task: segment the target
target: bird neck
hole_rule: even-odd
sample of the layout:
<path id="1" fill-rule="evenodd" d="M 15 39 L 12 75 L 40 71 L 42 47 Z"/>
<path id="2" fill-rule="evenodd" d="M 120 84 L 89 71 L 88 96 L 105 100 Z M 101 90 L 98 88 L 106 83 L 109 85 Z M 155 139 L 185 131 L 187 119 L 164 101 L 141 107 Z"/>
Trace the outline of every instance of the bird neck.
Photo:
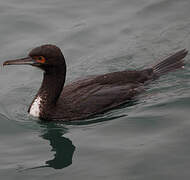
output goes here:
<path id="1" fill-rule="evenodd" d="M 41 87 L 40 88 L 37 95 L 41 97 L 43 100 L 43 95 L 46 105 L 55 105 L 62 91 L 65 81 L 65 73 L 57 70 L 55 73 L 49 73 L 45 72 L 44 75 Z"/>
<path id="2" fill-rule="evenodd" d="M 30 107 L 29 112 L 32 115 L 38 117 L 47 117 L 48 115 L 56 105 L 56 103 L 61 93 L 65 82 L 66 72 L 66 68 L 62 67 L 55 67 L 57 68 L 52 68 L 50 69 L 45 71 L 44 74 L 42 84 L 37 94 Z"/>

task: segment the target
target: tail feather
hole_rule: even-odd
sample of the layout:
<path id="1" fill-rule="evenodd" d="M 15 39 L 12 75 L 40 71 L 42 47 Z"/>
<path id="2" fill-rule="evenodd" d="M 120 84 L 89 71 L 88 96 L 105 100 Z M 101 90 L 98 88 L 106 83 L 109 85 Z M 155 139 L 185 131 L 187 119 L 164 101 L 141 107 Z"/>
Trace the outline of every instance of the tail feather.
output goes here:
<path id="1" fill-rule="evenodd" d="M 153 70 L 154 74 L 157 74 L 155 75 L 160 76 L 167 73 L 171 71 L 174 71 L 178 69 L 183 68 L 185 64 L 184 59 L 185 55 L 186 56 L 188 52 L 186 49 L 182 49 L 184 50 L 179 51 L 176 53 L 168 57 L 154 66 L 153 65 Z"/>

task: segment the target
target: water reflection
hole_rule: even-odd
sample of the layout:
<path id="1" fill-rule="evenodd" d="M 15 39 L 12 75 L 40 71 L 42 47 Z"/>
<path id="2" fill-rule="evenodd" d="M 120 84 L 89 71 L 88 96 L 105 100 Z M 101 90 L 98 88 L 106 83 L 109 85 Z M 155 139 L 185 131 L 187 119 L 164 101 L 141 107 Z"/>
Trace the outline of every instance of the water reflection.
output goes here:
<path id="1" fill-rule="evenodd" d="M 45 165 L 31 168 L 28 169 L 36 169 L 40 168 L 49 167 L 56 169 L 61 169 L 66 167 L 72 164 L 72 160 L 75 149 L 75 146 L 73 145 L 71 140 L 63 136 L 63 135 L 67 133 L 67 129 L 64 125 L 87 125 L 94 124 L 102 122 L 109 121 L 120 118 L 121 117 L 126 116 L 126 114 L 115 116 L 114 117 L 112 113 L 110 115 L 104 116 L 100 115 L 91 119 L 86 119 L 86 120 L 66 122 L 62 123 L 58 122 L 51 122 L 39 121 L 38 123 L 40 126 L 42 131 L 40 136 L 44 139 L 49 141 L 50 146 L 52 147 L 51 151 L 55 152 L 54 154 L 54 158 L 49 160 L 45 161 Z M 135 101 L 131 101 L 123 105 L 118 107 L 118 109 L 127 107 L 132 106 L 136 103 Z"/>
<path id="2" fill-rule="evenodd" d="M 54 158 L 46 161 L 45 163 L 46 165 L 42 167 L 51 167 L 55 169 L 61 169 L 66 167 L 72 164 L 72 160 L 75 149 L 75 146 L 73 145 L 71 140 L 63 136 L 67 131 L 67 129 L 62 126 L 52 122 L 44 123 L 46 122 L 39 122 L 42 128 L 43 128 L 43 132 L 41 136 L 44 139 L 49 141 L 52 148 L 51 152 L 52 151 L 56 153 L 54 153 Z"/>

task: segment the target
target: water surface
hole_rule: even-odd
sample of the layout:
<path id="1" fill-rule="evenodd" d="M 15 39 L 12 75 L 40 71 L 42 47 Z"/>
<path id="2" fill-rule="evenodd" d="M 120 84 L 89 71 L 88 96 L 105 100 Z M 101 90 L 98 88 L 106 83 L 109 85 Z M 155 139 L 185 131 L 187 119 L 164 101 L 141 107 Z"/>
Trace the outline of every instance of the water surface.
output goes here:
<path id="1" fill-rule="evenodd" d="M 69 124 L 44 123 L 27 115 L 27 109 L 39 87 L 42 79 L 42 72 L 35 68 L 26 66 L 1 68 L 0 77 L 0 179 L 6 180 L 21 179 L 33 180 L 54 179 L 87 179 L 132 180 L 189 179 L 190 175 L 189 169 L 190 165 L 190 121 L 189 117 L 190 97 L 189 93 L 190 85 L 189 81 L 190 59 L 188 54 L 185 69 L 162 77 L 147 87 L 147 91 L 140 96 L 137 102 L 111 111 L 84 122 L 73 122 Z M 0 0 L 0 45 L 1 63 L 5 60 L 14 58 L 23 57 L 34 47 L 47 43 L 57 44 L 63 51 L 68 65 L 67 83 L 77 78 L 84 77 L 88 75 L 105 73 L 129 69 L 137 69 L 153 65 L 160 59 L 178 50 L 185 48 L 190 49 L 190 0 L 184 0 L 100 0 L 35 0 L 31 1 L 17 0 Z"/>

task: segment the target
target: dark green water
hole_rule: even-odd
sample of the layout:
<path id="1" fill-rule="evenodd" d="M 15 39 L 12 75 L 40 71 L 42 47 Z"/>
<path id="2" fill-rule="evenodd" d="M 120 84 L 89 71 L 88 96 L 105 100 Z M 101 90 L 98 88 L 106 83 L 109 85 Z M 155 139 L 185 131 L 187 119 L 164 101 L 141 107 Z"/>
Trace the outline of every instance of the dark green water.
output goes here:
<path id="1" fill-rule="evenodd" d="M 187 63 L 184 70 L 164 76 L 148 87 L 146 92 L 141 95 L 138 101 L 131 105 L 116 109 L 88 121 L 68 124 L 44 123 L 27 115 L 27 109 L 40 85 L 42 77 L 42 72 L 36 68 L 22 66 L 1 68 L 0 75 L 0 179 L 5 180 L 20 179 L 18 180 L 79 179 L 95 180 L 99 179 L 120 180 L 147 180 L 190 179 L 190 120 L 189 116 L 190 102 L 190 85 L 189 81 L 190 75 L 190 55 L 185 58 Z M 155 64 L 157 60 L 183 48 L 190 49 L 190 0 L 77 0 L 1 0 L 0 5 L 0 62 L 9 59 L 23 57 L 34 47 L 46 43 L 52 43 L 58 45 L 63 51 L 68 65 L 67 82 L 79 78 L 94 74 L 98 74 L 128 69 L 138 69 Z"/>

